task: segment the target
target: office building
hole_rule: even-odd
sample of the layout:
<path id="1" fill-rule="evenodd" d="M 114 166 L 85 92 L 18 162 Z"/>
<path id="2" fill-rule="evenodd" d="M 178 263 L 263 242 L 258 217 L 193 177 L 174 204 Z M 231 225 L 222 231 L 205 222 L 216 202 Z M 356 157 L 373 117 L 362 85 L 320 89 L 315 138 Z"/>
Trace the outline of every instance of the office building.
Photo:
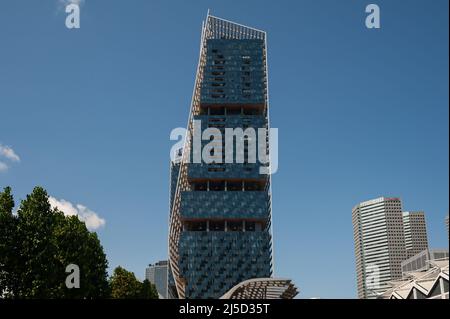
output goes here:
<path id="1" fill-rule="evenodd" d="M 403 220 L 405 241 L 405 245 L 407 254 L 407 259 L 423 251 L 428 250 L 428 242 L 425 215 L 423 212 L 403 212 Z"/>
<path id="2" fill-rule="evenodd" d="M 352 217 L 355 247 L 357 280 L 358 298 L 375 298 L 389 288 L 390 281 L 402 278 L 401 262 L 406 259 L 406 253 L 403 224 L 402 204 L 400 198 L 388 198 L 383 197 L 363 202 L 355 206 L 352 211 Z"/>
<path id="3" fill-rule="evenodd" d="M 146 268 L 145 278 L 154 284 L 161 299 L 168 299 L 168 261 L 160 261 L 154 264 L 150 264 L 148 268 Z"/>
<path id="4" fill-rule="evenodd" d="M 449 237 L 449 215 L 447 215 L 445 219 L 445 222 L 447 230 L 448 235 Z"/>

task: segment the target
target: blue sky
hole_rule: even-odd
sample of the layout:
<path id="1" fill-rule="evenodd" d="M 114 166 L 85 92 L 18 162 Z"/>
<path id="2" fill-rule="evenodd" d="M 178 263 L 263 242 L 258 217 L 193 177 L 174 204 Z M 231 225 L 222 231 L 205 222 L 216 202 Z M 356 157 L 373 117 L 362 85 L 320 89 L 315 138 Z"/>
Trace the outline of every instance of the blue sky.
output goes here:
<path id="1" fill-rule="evenodd" d="M 176 1 L 158 0 L 113 1 L 85 0 L 81 8 L 81 29 L 71 31 L 64 26 L 65 14 L 59 0 L 31 1 L 3 1 L 0 11 L 0 146 L 9 146 L 20 159 L 1 153 L 0 161 L 9 168 L 0 169 L 0 187 L 12 186 L 17 200 L 23 199 L 35 185 L 43 185 L 52 197 L 75 204 L 71 208 L 102 219 L 106 222 L 97 230 L 108 256 L 110 267 L 124 266 L 143 278 L 146 265 L 167 257 L 169 151 L 174 142 L 169 140 L 170 130 L 186 125 L 198 57 L 201 23 L 209 7 L 214 15 L 268 31 L 271 126 L 279 129 L 279 170 L 273 177 L 273 209 L 276 276 L 293 278 L 301 291 L 300 297 L 351 298 L 356 296 L 351 209 L 358 202 L 384 195 L 402 197 L 404 210 L 424 210 L 427 214 L 429 238 L 432 248 L 449 247 L 444 218 L 449 211 L 448 1 L 368 1 L 357 0 L 335 1 L 319 0 L 297 1 L 220 1 L 216 0 Z M 365 6 L 373 2 L 381 7 L 381 30 L 365 29 Z"/>

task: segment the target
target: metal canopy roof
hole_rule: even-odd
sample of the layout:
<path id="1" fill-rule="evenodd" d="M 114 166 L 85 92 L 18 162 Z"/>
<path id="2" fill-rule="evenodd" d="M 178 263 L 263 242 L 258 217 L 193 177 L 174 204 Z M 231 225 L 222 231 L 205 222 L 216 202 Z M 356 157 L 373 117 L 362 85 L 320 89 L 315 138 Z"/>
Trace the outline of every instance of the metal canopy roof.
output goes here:
<path id="1" fill-rule="evenodd" d="M 293 299 L 298 293 L 297 289 L 290 279 L 266 278 L 256 278 L 244 281 L 235 286 L 219 299 Z"/>

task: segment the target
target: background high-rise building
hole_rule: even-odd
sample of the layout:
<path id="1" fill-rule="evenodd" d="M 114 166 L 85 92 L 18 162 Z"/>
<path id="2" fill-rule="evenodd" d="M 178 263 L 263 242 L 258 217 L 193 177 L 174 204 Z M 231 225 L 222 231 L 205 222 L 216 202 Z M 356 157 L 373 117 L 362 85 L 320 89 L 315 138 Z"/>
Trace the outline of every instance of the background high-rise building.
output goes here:
<path id="1" fill-rule="evenodd" d="M 357 286 L 359 298 L 374 298 L 381 293 L 388 289 L 390 281 L 402 278 L 402 273 L 401 264 L 406 258 L 406 254 L 403 224 L 402 204 L 400 198 L 386 198 L 382 197 L 376 199 L 363 202 L 353 208 L 352 215 L 355 249 L 357 277 Z"/>
<path id="2" fill-rule="evenodd" d="M 260 168 L 266 165 L 246 160 L 242 163 L 223 163 L 223 154 L 214 154 L 215 160 L 211 163 L 193 163 L 188 160 L 193 153 L 192 144 L 194 121 L 201 121 L 201 129 L 216 128 L 223 134 L 226 128 L 268 128 L 269 109 L 267 83 L 266 36 L 265 32 L 208 15 L 202 30 L 200 56 L 188 124 L 188 137 L 185 142 L 181 161 L 171 163 L 171 204 L 169 238 L 170 276 L 169 274 L 170 295 L 180 298 L 218 298 L 240 283 L 248 279 L 272 277 L 271 186 L 270 174 L 260 174 Z M 271 281 L 256 281 L 267 285 Z M 245 147 L 245 160 L 249 157 Z M 201 141 L 203 146 L 211 141 Z"/>
<path id="3" fill-rule="evenodd" d="M 405 242 L 405 246 L 407 254 L 407 259 L 415 255 L 428 249 L 428 242 L 425 215 L 423 212 L 403 212 L 403 219 Z"/>
<path id="4" fill-rule="evenodd" d="M 445 222 L 447 230 L 448 235 L 449 237 L 449 215 L 447 215 L 445 219 Z"/>
<path id="5" fill-rule="evenodd" d="M 158 293 L 162 298 L 167 299 L 168 297 L 168 261 L 160 261 L 154 264 L 150 264 L 148 268 L 146 268 L 145 277 L 148 280 L 153 284 L 154 284 L 156 288 Z"/>

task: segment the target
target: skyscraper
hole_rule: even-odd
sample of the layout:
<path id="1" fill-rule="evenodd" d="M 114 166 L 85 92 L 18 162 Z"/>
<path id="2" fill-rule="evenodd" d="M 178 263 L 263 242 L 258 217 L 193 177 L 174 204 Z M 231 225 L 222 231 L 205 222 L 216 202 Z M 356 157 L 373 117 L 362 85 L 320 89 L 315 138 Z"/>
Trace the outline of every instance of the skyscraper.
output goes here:
<path id="1" fill-rule="evenodd" d="M 149 280 L 153 284 L 154 284 L 158 293 L 161 297 L 166 299 L 168 296 L 167 288 L 168 288 L 168 261 L 160 261 L 154 264 L 150 264 L 148 268 L 146 268 L 145 279 Z"/>
<path id="2" fill-rule="evenodd" d="M 407 256 L 405 257 L 409 258 L 415 255 L 428 249 L 427 229 L 426 228 L 425 214 L 422 212 L 403 212 L 403 221 L 405 241 L 405 245 Z"/>
<path id="3" fill-rule="evenodd" d="M 357 277 L 357 286 L 359 298 L 374 298 L 381 293 L 388 289 L 390 281 L 402 278 L 402 271 L 401 264 L 406 258 L 406 254 L 401 200 L 398 198 L 386 198 L 382 197 L 376 199 L 363 202 L 354 207 L 352 211 L 353 230 L 354 234 Z"/>
<path id="4" fill-rule="evenodd" d="M 266 36 L 265 32 L 208 15 L 202 29 L 200 55 L 188 123 L 188 132 L 180 159 L 171 163 L 171 186 L 169 244 L 169 259 L 170 263 L 169 286 L 172 296 L 180 298 L 219 298 L 240 283 L 253 278 L 272 277 L 271 186 L 270 174 L 261 174 L 260 168 L 269 165 L 249 161 L 249 140 L 254 138 L 244 133 L 245 144 L 244 149 L 245 160 L 224 163 L 224 152 L 208 152 L 213 158 L 212 162 L 194 162 L 198 152 L 194 146 L 195 122 L 200 123 L 201 131 L 212 127 L 218 135 L 223 134 L 226 128 L 256 129 L 269 127 L 269 110 L 267 85 Z M 210 139 L 200 141 L 203 149 Z M 216 140 L 224 148 L 223 139 Z M 268 154 L 268 149 L 258 151 Z M 262 139 L 269 139 L 268 132 Z"/>
<path id="5" fill-rule="evenodd" d="M 449 216 L 448 214 L 445 218 L 445 224 L 447 229 L 448 237 L 449 235 Z"/>

